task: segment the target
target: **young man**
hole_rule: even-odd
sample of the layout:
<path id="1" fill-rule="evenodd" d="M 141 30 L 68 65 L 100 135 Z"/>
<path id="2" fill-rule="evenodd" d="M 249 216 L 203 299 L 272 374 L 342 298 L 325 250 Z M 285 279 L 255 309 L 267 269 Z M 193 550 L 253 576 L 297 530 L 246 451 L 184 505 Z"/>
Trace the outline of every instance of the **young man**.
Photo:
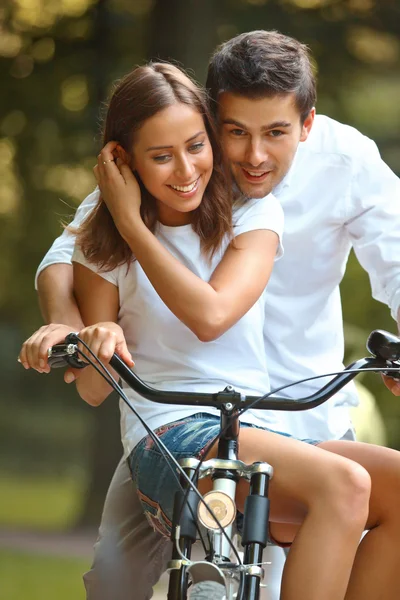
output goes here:
<path id="1" fill-rule="evenodd" d="M 326 372 L 342 369 L 344 343 L 339 288 L 351 246 L 370 277 L 373 296 L 390 307 L 393 318 L 400 322 L 400 182 L 381 159 L 374 143 L 354 129 L 322 116 L 315 116 L 315 84 L 307 49 L 297 41 L 274 32 L 258 31 L 238 36 L 222 45 L 211 59 L 207 84 L 215 104 L 224 152 L 230 164 L 238 192 L 246 197 L 262 197 L 272 191 L 280 199 L 285 213 L 284 258 L 276 265 L 267 290 L 265 341 L 272 388 Z M 150 598 L 152 585 L 157 581 L 169 557 L 170 545 L 153 532 L 145 520 L 125 463 L 121 461 L 114 476 L 106 501 L 93 567 L 85 577 L 88 600 L 111 599 Z M 47 322 L 66 322 L 71 331 L 81 328 L 80 316 L 73 299 L 70 261 L 74 238 L 65 232 L 55 242 L 39 268 L 38 289 L 42 308 Z M 302 413 L 278 413 L 280 429 L 302 438 L 331 439 L 354 438 L 348 407 L 357 403 L 355 389 L 348 385 L 343 391 L 321 407 Z M 56 341 L 51 326 L 39 331 L 29 344 L 46 348 Z M 321 386 L 318 380 L 288 390 L 288 395 L 305 396 Z M 89 196 L 77 211 L 75 224 L 94 206 L 93 197 Z M 399 385 L 388 383 L 395 394 L 400 395 Z"/>

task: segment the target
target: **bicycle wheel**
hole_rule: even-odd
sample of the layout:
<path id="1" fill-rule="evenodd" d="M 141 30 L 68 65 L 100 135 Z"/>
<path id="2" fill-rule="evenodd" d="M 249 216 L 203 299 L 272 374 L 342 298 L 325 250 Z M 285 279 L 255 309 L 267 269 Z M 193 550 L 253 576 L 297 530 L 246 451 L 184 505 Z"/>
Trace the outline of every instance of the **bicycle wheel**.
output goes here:
<path id="1" fill-rule="evenodd" d="M 226 591 L 225 586 L 217 582 L 213 581 L 201 581 L 194 584 L 190 589 L 190 600 L 226 600 Z"/>

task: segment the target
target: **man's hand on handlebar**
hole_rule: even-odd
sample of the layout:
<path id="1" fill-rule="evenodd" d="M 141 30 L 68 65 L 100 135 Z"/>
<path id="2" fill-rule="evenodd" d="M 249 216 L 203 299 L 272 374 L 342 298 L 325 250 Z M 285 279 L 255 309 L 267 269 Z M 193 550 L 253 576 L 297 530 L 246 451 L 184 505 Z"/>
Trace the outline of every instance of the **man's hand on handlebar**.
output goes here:
<path id="1" fill-rule="evenodd" d="M 396 396 L 400 396 L 400 381 L 387 376 L 382 376 L 385 386 Z"/>
<path id="2" fill-rule="evenodd" d="M 49 324 L 42 327 L 34 333 L 26 340 L 22 346 L 18 359 L 24 367 L 26 369 L 32 368 L 36 370 L 40 373 L 49 373 L 50 369 L 48 362 L 48 349 L 52 346 L 64 342 L 65 338 L 74 328 L 68 325 L 62 324 Z M 75 380 L 79 375 L 79 369 L 68 368 L 64 374 L 64 380 L 69 383 Z"/>

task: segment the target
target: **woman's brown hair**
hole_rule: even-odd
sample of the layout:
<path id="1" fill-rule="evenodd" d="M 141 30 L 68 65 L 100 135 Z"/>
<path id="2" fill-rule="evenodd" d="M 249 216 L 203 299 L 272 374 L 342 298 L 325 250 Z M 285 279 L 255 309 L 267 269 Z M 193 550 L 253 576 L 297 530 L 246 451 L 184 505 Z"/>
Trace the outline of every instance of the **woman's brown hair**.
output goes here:
<path id="1" fill-rule="evenodd" d="M 211 257 L 221 244 L 224 238 L 232 234 L 232 207 L 231 186 L 228 172 L 223 162 L 221 150 L 214 122 L 209 110 L 206 93 L 183 72 L 177 67 L 168 63 L 151 63 L 136 68 L 117 83 L 108 106 L 103 135 L 103 145 L 113 140 L 118 142 L 130 156 L 134 142 L 134 135 L 147 120 L 162 110 L 178 102 L 191 106 L 203 116 L 206 129 L 213 150 L 214 162 L 213 172 L 199 206 L 192 214 L 192 227 L 200 238 L 203 252 Z M 120 235 L 104 202 L 100 196 L 97 206 L 77 230 L 77 242 L 87 260 L 98 265 L 103 271 L 109 271 L 122 264 L 129 263 L 132 257 L 132 251 Z M 141 213 L 144 222 L 153 233 L 157 223 L 157 210 L 155 200 L 139 180 L 142 194 Z"/>

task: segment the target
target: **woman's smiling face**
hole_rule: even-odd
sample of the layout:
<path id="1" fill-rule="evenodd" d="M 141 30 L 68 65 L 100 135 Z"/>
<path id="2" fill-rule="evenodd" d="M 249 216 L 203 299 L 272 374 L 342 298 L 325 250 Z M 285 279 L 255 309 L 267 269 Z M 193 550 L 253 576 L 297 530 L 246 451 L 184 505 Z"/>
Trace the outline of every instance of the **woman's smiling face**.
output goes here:
<path id="1" fill-rule="evenodd" d="M 149 193 L 156 199 L 159 221 L 165 225 L 176 226 L 190 223 L 191 219 L 190 213 L 199 206 L 213 170 L 213 153 L 202 116 L 194 107 L 178 102 L 159 112 L 145 121 L 141 128 L 134 135 L 131 166 L 138 174 Z"/>

